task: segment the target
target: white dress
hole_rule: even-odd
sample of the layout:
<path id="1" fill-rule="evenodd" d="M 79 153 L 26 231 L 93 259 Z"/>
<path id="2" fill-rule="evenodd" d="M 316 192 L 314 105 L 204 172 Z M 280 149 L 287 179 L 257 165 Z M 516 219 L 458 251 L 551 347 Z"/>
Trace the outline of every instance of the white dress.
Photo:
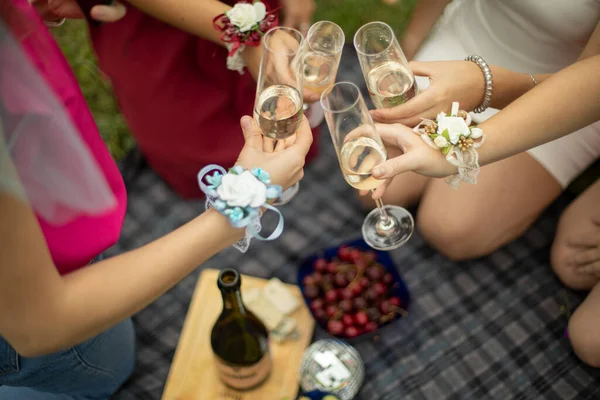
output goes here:
<path id="1" fill-rule="evenodd" d="M 415 57 L 416 61 L 436 61 L 461 60 L 472 53 L 484 58 L 488 64 L 500 66 L 522 73 L 554 73 L 576 61 L 600 20 L 600 0 L 454 0 L 446 9 L 431 36 L 421 48 Z M 539 162 L 564 188 L 600 156 L 600 120 L 594 124 L 562 138 L 530 150 L 529 154 Z M 472 114 L 474 121 L 479 123 L 495 114 L 499 110 L 489 109 L 481 114 Z M 420 88 L 427 88 L 429 80 L 416 77 Z M 566 118 L 575 118 L 578 116 L 562 116 Z"/>

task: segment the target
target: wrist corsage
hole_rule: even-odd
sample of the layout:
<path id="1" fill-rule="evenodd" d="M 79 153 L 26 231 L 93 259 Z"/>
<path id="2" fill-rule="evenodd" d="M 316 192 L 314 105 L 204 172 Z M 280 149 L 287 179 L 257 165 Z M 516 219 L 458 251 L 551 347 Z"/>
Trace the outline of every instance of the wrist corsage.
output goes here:
<path id="1" fill-rule="evenodd" d="M 231 70 L 235 70 L 242 74 L 245 64 L 240 54 L 246 46 L 251 46 L 255 47 L 260 45 L 261 37 L 270 29 L 278 25 L 278 18 L 276 10 L 269 10 L 267 5 L 260 1 L 249 2 L 251 1 L 241 0 L 234 5 L 234 7 L 225 13 L 219 15 L 213 19 L 213 25 L 220 33 L 220 39 L 225 42 L 229 52 L 227 60 L 227 68 Z"/>
<path id="2" fill-rule="evenodd" d="M 445 155 L 448 162 L 458 168 L 458 174 L 447 177 L 446 180 L 452 187 L 457 188 L 461 181 L 472 184 L 477 184 L 477 176 L 480 170 L 477 149 L 486 141 L 482 130 L 476 127 L 471 127 L 471 118 L 467 112 L 459 109 L 459 103 L 454 101 L 450 115 L 441 112 L 434 121 L 425 119 L 413 130 L 428 144 L 435 149 L 439 150 Z"/>
<path id="3" fill-rule="evenodd" d="M 271 185 L 270 176 L 267 172 L 259 168 L 247 170 L 240 166 L 235 166 L 228 171 L 217 165 L 210 165 L 203 168 L 198 175 L 198 181 L 201 189 L 206 195 L 206 208 L 213 208 L 228 218 L 231 225 L 237 228 L 246 228 L 246 236 L 233 246 L 244 252 L 248 249 L 251 238 L 262 240 L 273 240 L 280 236 L 283 230 L 283 217 L 279 210 L 266 202 L 277 198 L 283 193 L 280 185 Z M 274 211 L 278 214 L 279 220 L 276 228 L 267 238 L 260 235 L 261 226 L 260 219 L 263 208 Z"/>

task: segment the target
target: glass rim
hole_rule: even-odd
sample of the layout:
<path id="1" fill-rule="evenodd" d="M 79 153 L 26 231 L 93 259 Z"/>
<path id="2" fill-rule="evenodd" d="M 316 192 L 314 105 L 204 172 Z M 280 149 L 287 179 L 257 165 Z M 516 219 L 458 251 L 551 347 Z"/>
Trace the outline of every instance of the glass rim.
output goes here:
<path id="1" fill-rule="evenodd" d="M 346 81 L 341 81 L 343 82 L 338 82 L 332 85 L 325 89 L 321 95 L 320 102 L 325 112 L 336 113 L 334 114 L 346 112 L 353 108 L 357 105 L 360 100 L 362 96 L 361 92 L 358 86 L 352 82 Z M 356 96 L 355 100 L 351 104 L 346 107 L 342 109 L 336 110 L 332 110 L 325 104 L 324 100 L 333 90 L 337 86 L 347 86 L 353 88 L 356 92 Z"/>
<path id="2" fill-rule="evenodd" d="M 353 43 L 355 50 L 362 55 L 369 57 L 378 55 L 390 49 L 394 42 L 395 34 L 391 26 L 384 22 L 378 21 L 374 21 L 366 24 L 360 27 L 357 31 L 354 36 Z M 388 44 L 386 48 L 376 53 L 367 53 L 359 49 L 357 45 L 357 39 L 362 30 L 372 25 L 380 25 L 385 27 L 391 34 L 391 39 Z"/>
<path id="3" fill-rule="evenodd" d="M 339 54 L 343 49 L 345 42 L 345 34 L 342 28 L 337 24 L 331 21 L 326 20 L 322 20 L 315 23 L 310 27 L 308 31 L 305 39 L 308 46 L 313 51 L 318 53 L 322 53 L 327 55 L 331 55 L 318 50 L 313 49 L 310 40 L 311 35 L 314 33 L 313 29 L 314 27 L 325 23 L 334 25 L 338 29 L 341 34 L 342 38 L 341 43 L 335 51 L 333 55 Z"/>
<path id="4" fill-rule="evenodd" d="M 264 35 L 262 39 L 262 44 L 269 52 L 277 54 L 284 54 L 280 51 L 275 51 L 269 47 L 267 37 L 268 35 L 269 37 L 276 31 L 284 31 L 291 32 L 299 38 L 298 42 L 299 44 L 298 49 L 294 51 L 285 53 L 286 56 L 292 56 L 300 53 L 304 45 L 305 41 L 304 37 L 301 32 L 293 28 L 280 26 L 276 26 L 268 30 Z"/>

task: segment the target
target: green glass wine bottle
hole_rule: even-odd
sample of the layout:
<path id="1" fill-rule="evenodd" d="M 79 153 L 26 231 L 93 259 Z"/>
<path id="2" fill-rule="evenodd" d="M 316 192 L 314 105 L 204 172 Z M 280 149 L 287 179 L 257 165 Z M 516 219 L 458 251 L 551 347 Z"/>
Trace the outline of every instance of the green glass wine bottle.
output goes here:
<path id="1" fill-rule="evenodd" d="M 239 390 L 246 390 L 254 388 L 264 382 L 270 374 L 272 366 L 272 361 L 269 349 L 268 332 L 264 324 L 251 312 L 244 306 L 241 295 L 241 275 L 234 269 L 225 269 L 220 272 L 217 283 L 223 298 L 223 310 L 212 329 L 211 342 L 221 380 L 229 387 Z"/>

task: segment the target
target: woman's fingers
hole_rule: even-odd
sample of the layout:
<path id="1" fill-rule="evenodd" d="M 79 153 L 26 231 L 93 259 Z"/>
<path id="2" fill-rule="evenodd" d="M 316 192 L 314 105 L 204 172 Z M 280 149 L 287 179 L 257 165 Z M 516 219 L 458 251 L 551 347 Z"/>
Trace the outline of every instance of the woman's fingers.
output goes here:
<path id="1" fill-rule="evenodd" d="M 373 119 L 379 122 L 390 123 L 409 123 L 413 126 L 417 125 L 420 121 L 420 117 L 430 110 L 435 107 L 435 87 L 430 87 L 429 89 L 411 99 L 405 103 L 389 109 L 379 109 L 370 111 Z"/>
<path id="2" fill-rule="evenodd" d="M 126 7 L 122 4 L 118 2 L 113 3 L 115 4 L 109 6 L 103 5 L 98 5 L 93 7 L 90 12 L 93 19 L 104 22 L 115 22 L 123 18 L 126 14 Z"/>
<path id="3" fill-rule="evenodd" d="M 261 129 L 257 126 L 253 118 L 249 116 L 245 116 L 241 118 L 240 123 L 243 133 L 246 144 L 256 149 L 263 149 L 263 138 Z"/>
<path id="4" fill-rule="evenodd" d="M 373 168 L 372 175 L 374 177 L 377 179 L 388 179 L 405 172 L 411 171 L 415 169 L 416 161 L 411 153 L 407 153 L 390 159 L 385 162 L 378 165 Z"/>
<path id="5" fill-rule="evenodd" d="M 376 188 L 372 195 L 372 199 L 375 200 L 381 198 L 393 180 L 390 178 L 391 179 L 386 179 L 381 185 Z"/>
<path id="6" fill-rule="evenodd" d="M 307 118 L 303 116 L 300 126 L 298 130 L 296 139 L 293 145 L 289 149 L 295 149 L 305 156 L 309 151 L 312 144 L 313 140 L 312 132 Z"/>

